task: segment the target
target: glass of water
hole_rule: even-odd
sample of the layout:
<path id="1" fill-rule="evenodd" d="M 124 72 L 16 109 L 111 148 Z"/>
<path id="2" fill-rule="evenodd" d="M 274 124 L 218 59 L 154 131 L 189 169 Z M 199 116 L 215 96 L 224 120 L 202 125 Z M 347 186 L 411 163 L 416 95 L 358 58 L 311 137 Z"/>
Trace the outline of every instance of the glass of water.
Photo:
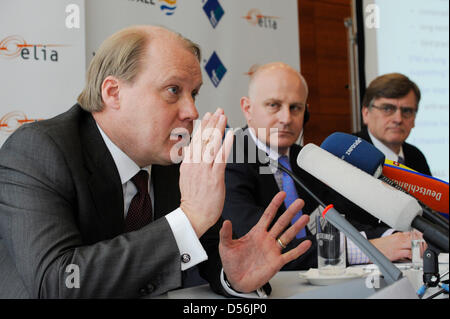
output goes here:
<path id="1" fill-rule="evenodd" d="M 316 234 L 318 250 L 318 270 L 320 275 L 337 276 L 345 274 L 346 268 L 346 240 L 345 235 L 330 223 L 321 217 L 316 226 L 317 230 Z"/>
<path id="2" fill-rule="evenodd" d="M 415 229 L 412 229 L 410 233 L 411 233 L 411 238 L 412 260 L 412 265 L 414 269 L 422 269 L 423 267 L 423 254 L 427 247 L 425 240 L 423 238 L 422 233 Z"/>

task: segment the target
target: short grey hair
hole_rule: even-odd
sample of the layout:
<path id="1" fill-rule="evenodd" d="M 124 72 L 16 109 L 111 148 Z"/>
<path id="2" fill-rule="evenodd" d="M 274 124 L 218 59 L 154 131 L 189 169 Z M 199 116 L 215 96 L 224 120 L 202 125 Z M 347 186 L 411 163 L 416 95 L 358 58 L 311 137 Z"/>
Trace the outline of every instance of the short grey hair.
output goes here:
<path id="1" fill-rule="evenodd" d="M 142 26 L 132 26 L 119 31 L 112 35 L 103 42 L 97 51 L 88 68 L 85 87 L 79 96 L 77 100 L 81 107 L 89 112 L 98 112 L 102 111 L 104 106 L 102 98 L 101 86 L 105 78 L 109 76 L 114 76 L 129 83 L 133 82 L 139 74 L 142 69 L 146 51 L 150 42 L 152 35 L 151 28 L 161 29 L 171 33 L 181 40 L 185 47 L 192 52 L 199 61 L 201 61 L 201 52 L 200 48 L 197 44 L 177 33 L 162 27 Z"/>

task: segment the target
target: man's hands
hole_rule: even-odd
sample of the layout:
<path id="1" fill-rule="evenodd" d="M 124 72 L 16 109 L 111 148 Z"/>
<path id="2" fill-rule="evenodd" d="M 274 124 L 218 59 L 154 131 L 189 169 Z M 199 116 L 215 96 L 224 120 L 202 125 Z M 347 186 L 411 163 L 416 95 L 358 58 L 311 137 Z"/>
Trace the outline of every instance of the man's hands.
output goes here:
<path id="1" fill-rule="evenodd" d="M 259 221 L 246 235 L 237 240 L 232 240 L 232 226 L 230 221 L 225 221 L 220 232 L 220 239 L 219 250 L 224 270 L 230 283 L 235 290 L 244 293 L 255 291 L 266 283 L 287 263 L 295 259 L 308 250 L 312 241 L 306 240 L 295 248 L 283 254 L 281 245 L 277 242 L 278 238 L 286 246 L 309 221 L 309 216 L 304 215 L 286 230 L 295 214 L 305 205 L 302 200 L 295 201 L 277 221 L 269 231 L 268 229 L 286 195 L 283 191 L 275 196 Z M 189 220 L 198 237 L 202 236 L 206 231 L 216 223 L 222 213 L 225 196 L 225 184 L 224 179 L 226 163 L 233 144 L 233 132 L 229 130 L 222 144 L 222 138 L 226 125 L 226 117 L 220 108 L 212 115 L 207 113 L 202 120 L 201 127 L 195 131 L 191 142 L 184 150 L 184 158 L 180 168 L 180 174 L 181 208 Z"/>
<path id="2" fill-rule="evenodd" d="M 235 240 L 232 239 L 232 226 L 230 221 L 225 221 L 220 232 L 220 239 L 219 250 L 222 262 L 223 268 L 229 282 L 234 290 L 244 293 L 252 292 L 261 287 L 266 283 L 287 263 L 297 258 L 308 250 L 311 245 L 311 241 L 305 240 L 295 248 L 283 254 L 281 253 L 282 248 L 277 241 L 278 237 L 286 246 L 304 226 L 309 222 L 309 216 L 304 215 L 285 231 L 295 214 L 303 207 L 304 203 L 302 200 L 296 200 L 276 222 L 270 230 L 268 229 L 286 195 L 284 192 L 280 192 L 273 199 L 258 222 L 246 235 L 239 239 Z"/>
<path id="3" fill-rule="evenodd" d="M 226 162 L 233 143 L 233 134 L 232 129 L 228 132 L 222 145 L 222 137 L 224 133 L 227 119 L 222 109 L 218 109 L 213 115 L 206 113 L 201 123 L 201 127 L 195 131 L 190 144 L 184 148 L 184 158 L 180 168 L 180 179 L 179 183 L 181 195 L 181 208 L 189 220 L 198 237 L 200 237 L 211 227 L 216 223 L 222 212 L 225 196 L 225 188 L 224 177 Z"/>
<path id="4" fill-rule="evenodd" d="M 411 234 L 408 232 L 400 232 L 387 236 L 373 239 L 369 241 L 389 259 L 389 260 L 394 261 L 405 259 L 412 259 L 411 242 Z"/>

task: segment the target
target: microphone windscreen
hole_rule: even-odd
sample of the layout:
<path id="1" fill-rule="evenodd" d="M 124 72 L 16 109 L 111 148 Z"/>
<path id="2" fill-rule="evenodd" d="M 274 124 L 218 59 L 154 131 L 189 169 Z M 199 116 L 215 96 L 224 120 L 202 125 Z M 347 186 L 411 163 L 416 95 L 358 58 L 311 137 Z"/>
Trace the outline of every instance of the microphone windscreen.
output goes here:
<path id="1" fill-rule="evenodd" d="M 416 216 L 422 214 L 422 210 L 417 201 L 412 197 L 399 191 L 377 179 L 363 171 L 340 159 L 328 152 L 313 144 L 307 144 L 300 152 L 297 159 L 297 164 L 303 169 L 375 217 L 381 220 L 394 229 L 401 231 L 409 231 L 413 220 Z"/>
<path id="2" fill-rule="evenodd" d="M 404 166 L 400 166 L 395 162 L 386 160 L 385 164 L 383 167 L 383 175 L 394 181 L 409 193 L 432 209 L 442 213 L 449 214 L 449 186 L 446 182 L 433 177 L 415 171 Z"/>
<path id="3" fill-rule="evenodd" d="M 339 132 L 335 132 L 326 138 L 321 145 L 321 148 L 329 152 L 337 157 L 377 178 L 381 175 L 382 169 L 385 159 L 385 155 L 370 143 L 360 138 L 353 135 Z"/>

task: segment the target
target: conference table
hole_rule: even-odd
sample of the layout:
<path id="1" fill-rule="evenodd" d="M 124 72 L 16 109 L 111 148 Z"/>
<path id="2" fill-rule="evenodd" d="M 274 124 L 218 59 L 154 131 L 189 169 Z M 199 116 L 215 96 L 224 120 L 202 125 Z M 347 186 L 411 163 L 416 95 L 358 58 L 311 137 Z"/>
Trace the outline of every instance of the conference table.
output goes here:
<path id="1" fill-rule="evenodd" d="M 394 263 L 401 270 L 403 275 L 402 279 L 390 285 L 386 284 L 381 276 L 377 266 L 372 264 L 354 266 L 346 268 L 357 274 L 361 274 L 345 280 L 340 280 L 318 281 L 316 276 L 308 276 L 311 274 L 316 274 L 316 270 L 311 269 L 308 271 L 280 271 L 269 281 L 273 289 L 268 299 L 364 299 L 368 298 L 377 299 L 418 299 L 416 292 L 423 284 L 422 276 L 424 272 L 420 269 L 415 269 L 411 263 Z M 223 299 L 224 297 L 214 293 L 207 284 L 199 286 L 175 290 L 158 297 L 158 299 Z M 449 266 L 448 261 L 448 254 L 441 254 L 439 257 L 439 270 L 441 275 L 448 271 Z M 440 290 L 442 288 L 436 287 L 427 289 L 423 299 L 427 298 Z M 442 294 L 436 298 L 448 298 L 448 295 Z M 448 274 L 441 279 L 444 280 L 448 279 Z"/>

